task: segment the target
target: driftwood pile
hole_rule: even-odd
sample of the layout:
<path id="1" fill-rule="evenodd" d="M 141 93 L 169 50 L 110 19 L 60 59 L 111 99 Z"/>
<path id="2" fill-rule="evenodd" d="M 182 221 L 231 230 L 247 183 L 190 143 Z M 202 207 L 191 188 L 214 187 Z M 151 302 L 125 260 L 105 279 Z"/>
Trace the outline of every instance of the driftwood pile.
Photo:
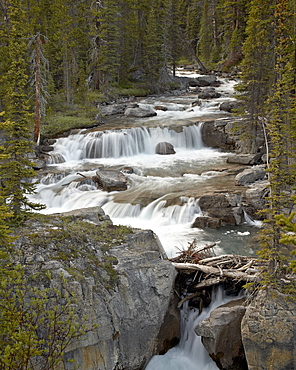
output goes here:
<path id="1" fill-rule="evenodd" d="M 170 260 L 177 270 L 182 273 L 196 273 L 194 280 L 195 282 L 191 289 L 194 288 L 195 292 L 201 289 L 222 283 L 228 280 L 247 283 L 248 282 L 255 282 L 259 281 L 259 276 L 262 271 L 262 260 L 260 263 L 256 258 L 237 255 L 226 255 L 214 256 L 213 247 L 217 244 L 207 245 L 201 249 L 197 249 L 195 240 L 193 241 L 187 250 L 181 251 L 177 257 L 170 259 Z M 180 308 L 184 302 L 194 297 L 197 293 L 193 293 L 180 301 L 178 305 Z"/>

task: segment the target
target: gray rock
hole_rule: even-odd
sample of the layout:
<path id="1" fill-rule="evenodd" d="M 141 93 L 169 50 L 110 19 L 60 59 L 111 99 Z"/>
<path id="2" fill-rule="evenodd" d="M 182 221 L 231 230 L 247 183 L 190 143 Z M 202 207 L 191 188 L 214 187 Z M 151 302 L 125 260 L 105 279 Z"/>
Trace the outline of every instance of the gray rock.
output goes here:
<path id="1" fill-rule="evenodd" d="M 286 297 L 286 296 L 276 291 L 261 290 L 255 298 L 247 308 L 246 313 L 242 321 L 242 339 L 249 370 L 273 369 L 274 370 L 296 370 L 296 327 L 295 323 L 296 307 L 296 302 Z"/>
<path id="2" fill-rule="evenodd" d="M 113 104 L 111 105 L 101 106 L 99 107 L 101 115 L 106 116 L 121 114 L 124 114 L 125 110 L 126 110 L 127 106 L 126 104 Z"/>
<path id="3" fill-rule="evenodd" d="M 126 177 L 121 171 L 111 170 L 100 170 L 96 172 L 96 176 L 93 177 L 92 180 L 97 183 L 99 187 L 108 192 L 115 191 L 122 191 L 127 189 L 128 185 L 128 181 Z"/>
<path id="4" fill-rule="evenodd" d="M 176 153 L 172 144 L 165 142 L 161 142 L 156 145 L 155 152 L 156 154 L 165 155 L 175 154 Z"/>
<path id="5" fill-rule="evenodd" d="M 205 86 L 218 86 L 220 85 L 219 81 L 218 81 L 216 76 L 212 75 L 205 75 L 203 76 L 199 76 L 195 79 L 197 80 L 198 86 L 202 87 Z"/>
<path id="6" fill-rule="evenodd" d="M 150 117 L 155 116 L 158 114 L 150 107 L 137 107 L 135 108 L 127 108 L 124 113 L 124 115 L 134 117 Z"/>
<path id="7" fill-rule="evenodd" d="M 261 157 L 261 155 L 259 154 L 238 154 L 228 157 L 227 162 L 228 163 L 238 164 L 249 165 L 253 165 L 258 163 Z"/>
<path id="8" fill-rule="evenodd" d="M 198 96 L 199 99 L 212 99 L 221 97 L 221 94 L 214 89 L 213 87 L 209 87 L 202 90 L 203 91 L 199 93 Z"/>
<path id="9" fill-rule="evenodd" d="M 208 121 L 204 122 L 201 128 L 202 139 L 204 144 L 209 147 L 222 149 L 229 150 L 234 150 L 236 145 L 236 138 L 231 135 L 231 133 L 227 132 L 226 128 L 229 122 L 228 118 L 227 120 L 221 119 L 223 120 Z"/>
<path id="10" fill-rule="evenodd" d="M 204 215 L 213 218 L 219 219 L 222 225 L 240 225 L 243 221 L 243 210 L 241 206 L 242 198 L 242 193 L 230 194 L 226 193 L 222 194 L 213 193 L 211 194 L 202 195 L 199 200 L 199 204 L 200 208 Z"/>
<path id="11" fill-rule="evenodd" d="M 206 228 L 210 228 L 215 229 L 219 228 L 222 224 L 222 221 L 218 218 L 209 217 L 203 216 L 198 216 L 200 217 L 196 217 L 192 225 L 190 226 L 193 228 L 202 228 L 200 229 Z"/>
<path id="12" fill-rule="evenodd" d="M 236 176 L 235 181 L 236 179 L 236 185 L 243 186 L 253 183 L 256 181 L 260 180 L 264 180 L 266 174 L 264 165 L 259 165 L 246 169 L 237 175 Z"/>
<path id="13" fill-rule="evenodd" d="M 217 308 L 211 312 L 210 317 L 200 322 L 194 329 L 197 335 L 202 336 L 202 342 L 211 357 L 216 363 L 219 369 L 247 369 L 242 342 L 241 331 L 241 322 L 246 310 L 247 309 L 243 306 L 244 298 L 239 300 L 230 302 Z"/>
<path id="14" fill-rule="evenodd" d="M 43 263 L 37 263 L 33 258 L 26 268 L 27 273 L 41 275 L 42 271 L 50 270 L 52 274 L 51 280 L 40 280 L 40 286 L 45 283 L 61 292 L 65 289 L 76 299 L 74 307 L 80 324 L 85 326 L 86 333 L 82 338 L 72 341 L 65 351 L 65 370 L 71 370 L 76 368 L 101 370 L 122 369 L 137 370 L 142 368 L 156 351 L 162 351 L 166 346 L 166 338 L 179 336 L 177 310 L 170 308 L 171 313 L 167 315 L 173 292 L 176 270 L 167 259 L 164 251 L 155 234 L 151 231 L 132 231 L 126 236 L 113 239 L 117 234 L 117 228 L 110 223 L 101 223 L 97 208 L 93 208 L 70 212 L 62 215 L 52 215 L 45 219 L 27 221 L 25 226 L 21 230 L 23 234 L 17 241 L 17 248 L 23 251 L 22 258 L 38 254 L 43 256 Z M 89 224 L 89 229 L 78 220 L 98 220 L 98 225 Z M 34 243 L 36 231 L 41 241 L 43 233 L 46 237 L 45 243 Z M 106 269 L 107 261 L 113 261 L 111 265 Z M 79 236 L 70 230 L 79 230 Z M 30 244 L 30 229 L 33 238 Z M 82 236 L 83 230 L 85 226 L 85 232 Z"/>
<path id="15" fill-rule="evenodd" d="M 240 102 L 236 101 L 224 101 L 226 102 L 222 102 L 219 107 L 220 110 L 225 111 L 230 113 L 234 111 L 232 110 L 238 109 L 240 106 L 241 105 Z"/>

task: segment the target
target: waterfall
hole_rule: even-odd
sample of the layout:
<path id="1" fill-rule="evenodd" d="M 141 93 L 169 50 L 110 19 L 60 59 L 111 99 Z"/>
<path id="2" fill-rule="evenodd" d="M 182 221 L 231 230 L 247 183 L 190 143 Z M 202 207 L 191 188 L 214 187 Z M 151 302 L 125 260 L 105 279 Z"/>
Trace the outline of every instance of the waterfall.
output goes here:
<path id="1" fill-rule="evenodd" d="M 199 149 L 203 147 L 199 125 L 193 125 L 189 126 L 183 126 L 181 133 L 166 127 L 156 127 L 150 128 L 142 127 L 136 127 L 128 129 L 105 131 L 86 132 L 82 131 L 78 134 L 74 134 L 64 138 L 59 138 L 54 145 L 54 152 L 50 159 L 50 163 L 60 163 L 72 160 L 80 160 L 88 158 L 115 158 L 135 156 L 141 154 L 154 154 L 157 143 L 166 141 L 170 143 L 176 148 Z"/>
<path id="2" fill-rule="evenodd" d="M 201 342 L 201 337 L 197 336 L 194 331 L 194 327 L 201 321 L 207 318 L 213 310 L 221 305 L 239 297 L 234 298 L 226 295 L 221 286 L 219 286 L 212 294 L 212 301 L 210 305 L 199 314 L 199 311 L 193 308 L 188 308 L 188 302 L 185 303 L 180 313 L 180 341 L 178 345 L 170 350 L 164 355 L 157 355 L 152 358 L 144 370 L 218 370 L 217 366 L 211 358 Z"/>
<path id="3" fill-rule="evenodd" d="M 261 221 L 252 219 L 243 208 L 244 220 L 245 218 L 245 223 L 250 226 L 254 226 L 259 228 L 262 227 L 262 223 Z"/>

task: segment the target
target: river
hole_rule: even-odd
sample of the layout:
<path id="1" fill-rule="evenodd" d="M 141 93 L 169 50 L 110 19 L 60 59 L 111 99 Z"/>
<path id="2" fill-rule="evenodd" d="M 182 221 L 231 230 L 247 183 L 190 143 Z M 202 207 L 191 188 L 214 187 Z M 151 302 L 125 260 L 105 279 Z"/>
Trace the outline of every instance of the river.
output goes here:
<path id="1" fill-rule="evenodd" d="M 136 228 L 153 230 L 158 236 L 168 256 L 173 257 L 195 239 L 198 246 L 203 246 L 207 243 L 217 242 L 216 254 L 231 253 L 254 254 L 253 246 L 248 242 L 255 232 L 253 227 L 249 224 L 233 227 L 223 227 L 217 230 L 190 228 L 194 219 L 201 214 L 198 204 L 198 196 L 207 190 L 209 186 L 213 188 L 223 180 L 223 170 L 230 154 L 203 146 L 200 130 L 203 121 L 208 118 L 220 118 L 228 115 L 219 110 L 220 103 L 232 99 L 235 80 L 220 79 L 221 85 L 215 89 L 222 94 L 220 98 L 202 101 L 200 105 L 193 104 L 197 101 L 196 93 L 189 92 L 182 95 L 161 96 L 138 99 L 138 106 L 162 106 L 167 110 L 157 110 L 157 116 L 149 118 L 106 117 L 107 123 L 95 129 L 76 132 L 66 137 L 57 139 L 48 164 L 33 200 L 45 204 L 46 208 L 43 213 L 58 213 L 86 207 L 101 206 L 115 224 L 129 225 Z M 132 173 L 125 173 L 129 181 L 129 188 L 125 191 L 108 193 L 99 189 L 90 181 L 78 182 L 82 175 L 88 177 L 95 175 L 96 170 L 102 167 L 106 169 L 132 169 Z M 163 155 L 155 154 L 156 143 L 165 141 L 173 144 L 176 154 L 172 155 Z M 190 77 L 198 76 L 191 73 Z"/>
<path id="2" fill-rule="evenodd" d="M 229 115 L 220 111 L 219 107 L 222 102 L 233 99 L 235 80 L 220 79 L 221 85 L 216 89 L 223 95 L 219 98 L 203 101 L 196 106 L 197 96 L 194 92 L 177 95 L 150 97 L 136 100 L 140 107 L 151 107 L 160 106 L 166 109 L 157 110 L 157 116 L 149 118 L 128 118 L 124 116 L 107 117 L 104 125 L 92 130 L 81 130 L 63 138 L 58 138 L 45 171 L 32 200 L 45 204 L 46 208 L 42 212 L 48 214 L 95 206 L 101 206 L 114 223 L 128 225 L 136 228 L 153 230 L 159 238 L 168 256 L 173 258 L 181 250 L 186 249 L 194 239 L 199 247 L 216 242 L 215 252 L 217 255 L 227 253 L 250 255 L 255 253 L 251 240 L 256 231 L 254 224 L 248 217 L 245 225 L 235 226 L 225 226 L 216 230 L 192 228 L 193 220 L 202 214 L 198 204 L 198 197 L 210 189 L 215 189 L 222 181 L 227 159 L 232 154 L 203 146 L 200 127 L 207 118 L 222 118 Z M 209 315 L 210 310 L 227 300 L 220 291 L 210 307 L 199 315 L 193 310 L 182 310 L 181 343 L 164 356 L 154 356 L 148 366 L 147 370 L 199 369 L 210 370 L 218 368 L 209 357 L 193 329 L 197 322 Z M 106 169 L 124 170 L 129 182 L 128 190 L 118 192 L 108 192 L 100 190 L 91 180 L 81 181 L 82 175 L 89 178 L 95 175 L 96 171 L 102 167 Z M 172 144 L 176 152 L 172 155 L 155 154 L 155 144 L 166 141 Z M 198 77 L 191 73 L 188 77 Z"/>

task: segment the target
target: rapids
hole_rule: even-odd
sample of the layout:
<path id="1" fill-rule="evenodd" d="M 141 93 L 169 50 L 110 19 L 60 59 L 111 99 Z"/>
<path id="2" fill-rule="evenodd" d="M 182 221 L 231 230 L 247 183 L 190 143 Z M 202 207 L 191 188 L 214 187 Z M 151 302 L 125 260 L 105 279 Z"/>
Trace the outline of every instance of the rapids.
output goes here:
<path id="1" fill-rule="evenodd" d="M 204 147 L 201 136 L 201 127 L 205 119 L 228 116 L 220 111 L 219 106 L 222 101 L 231 100 L 235 81 L 221 79 L 221 85 L 217 88 L 222 94 L 221 98 L 202 101 L 200 105 L 195 106 L 193 102 L 197 100 L 197 94 L 189 92 L 181 96 L 147 97 L 137 101 L 139 105 L 154 107 L 158 105 L 166 106 L 167 110 L 157 110 L 157 117 L 132 119 L 125 117 L 108 117 L 108 123 L 90 130 L 86 129 L 56 140 L 43 177 L 37 187 L 37 193 L 31 196 L 35 202 L 45 203 L 46 208 L 42 213 L 54 213 L 95 206 L 101 206 L 115 224 L 122 224 L 143 229 L 152 229 L 158 236 L 168 256 L 173 257 L 195 239 L 200 247 L 207 243 L 218 242 L 215 253 L 235 253 L 254 254 L 253 248 L 247 245 L 248 236 L 254 233 L 252 220 L 248 219 L 245 227 L 222 228 L 218 230 L 204 230 L 191 227 L 192 221 L 201 214 L 198 204 L 198 197 L 209 190 L 223 185 L 223 173 L 227 157 L 232 154 Z M 129 186 L 126 191 L 108 193 L 97 188 L 91 180 L 81 181 L 81 175 L 91 178 L 100 167 L 120 170 L 133 169 L 124 173 L 128 178 Z M 155 154 L 155 144 L 165 141 L 171 143 L 176 151 L 175 155 L 163 155 Z"/>

